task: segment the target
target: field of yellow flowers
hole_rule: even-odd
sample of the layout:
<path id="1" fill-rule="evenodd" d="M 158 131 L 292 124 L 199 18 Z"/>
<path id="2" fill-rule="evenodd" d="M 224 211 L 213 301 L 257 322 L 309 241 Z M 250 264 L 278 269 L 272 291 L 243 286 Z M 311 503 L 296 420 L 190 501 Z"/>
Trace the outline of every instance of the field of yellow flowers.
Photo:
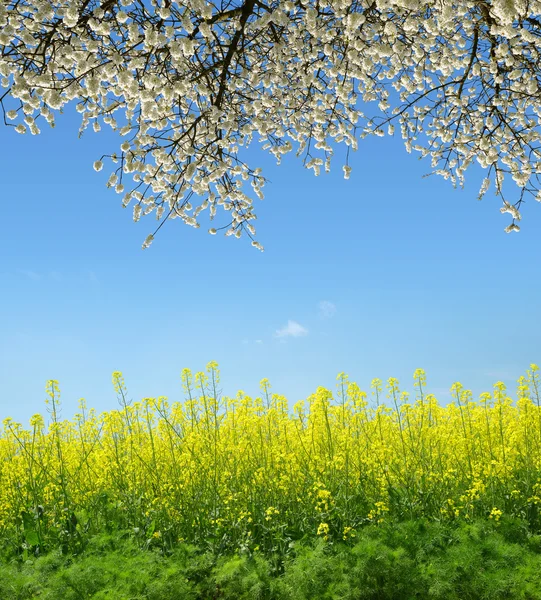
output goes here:
<path id="1" fill-rule="evenodd" d="M 534 532 L 541 530 L 541 407 L 539 369 L 535 364 L 518 382 L 516 403 L 509 398 L 503 383 L 495 383 L 493 393 L 483 393 L 477 402 L 459 382 L 452 385 L 453 401 L 444 407 L 426 389 L 426 374 L 420 369 L 413 374 L 416 397 L 412 402 L 393 377 L 387 381 L 386 403 L 381 380 L 372 380 L 372 400 L 342 373 L 338 377 L 336 398 L 324 387 L 289 411 L 286 398 L 269 392 L 269 380 L 261 380 L 261 397 L 253 399 L 238 391 L 236 398 L 218 398 L 218 365 L 212 361 L 202 373 L 181 372 L 187 401 L 170 405 L 165 397 L 147 398 L 130 405 L 121 372 L 113 373 L 113 382 L 121 408 L 98 415 L 81 400 L 78 414 L 70 421 L 60 419 L 60 395 L 57 381 L 47 382 L 47 408 L 51 418 L 47 428 L 42 415 L 33 415 L 28 429 L 6 417 L 0 436 L 0 538 L 25 551 L 58 547 L 76 553 L 84 547 L 84 540 L 94 532 L 128 529 L 141 536 L 147 545 L 171 548 L 181 541 L 220 551 L 240 549 L 251 552 L 283 551 L 292 541 L 309 538 L 353 543 L 363 525 L 420 518 L 437 521 L 470 520 L 483 516 L 496 522 L 505 514 L 526 520 Z"/>

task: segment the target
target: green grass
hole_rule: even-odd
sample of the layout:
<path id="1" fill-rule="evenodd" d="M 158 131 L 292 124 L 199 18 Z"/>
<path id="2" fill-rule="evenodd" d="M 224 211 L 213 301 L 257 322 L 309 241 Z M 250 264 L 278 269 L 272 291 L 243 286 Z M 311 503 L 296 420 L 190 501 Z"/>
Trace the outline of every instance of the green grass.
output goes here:
<path id="1" fill-rule="evenodd" d="M 89 539 L 84 552 L 79 555 L 63 555 L 60 550 L 26 560 L 9 554 L 6 546 L 0 568 L 0 599 L 5 600 L 23 600 L 34 598 L 49 600 L 113 599 L 118 600 L 216 600 L 220 599 L 299 600 L 497 600 L 541 600 L 541 536 L 531 534 L 523 521 L 504 519 L 499 523 L 479 520 L 473 523 L 440 524 L 421 520 L 367 527 L 361 530 L 354 543 L 330 545 L 320 539 L 294 543 L 287 555 L 235 554 L 215 555 L 184 544 L 165 555 L 159 548 L 141 549 L 134 538 L 120 532 L 95 536 Z"/>

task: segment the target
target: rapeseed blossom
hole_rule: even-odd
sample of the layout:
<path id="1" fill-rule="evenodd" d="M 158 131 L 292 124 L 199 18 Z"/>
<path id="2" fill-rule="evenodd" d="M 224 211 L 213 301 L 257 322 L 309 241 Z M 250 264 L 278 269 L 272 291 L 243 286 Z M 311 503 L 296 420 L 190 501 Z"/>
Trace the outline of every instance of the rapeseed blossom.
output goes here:
<path id="1" fill-rule="evenodd" d="M 518 380 L 516 404 L 512 402 L 502 381 L 475 400 L 459 381 L 451 386 L 453 401 L 444 407 L 427 390 L 426 374 L 419 368 L 414 373 L 415 402 L 393 377 L 386 382 L 393 408 L 381 403 L 382 381 L 372 380 L 374 402 L 342 372 L 337 379 L 337 403 L 331 391 L 322 387 L 288 411 L 287 399 L 272 392 L 268 379 L 260 381 L 261 397 L 252 398 L 240 390 L 234 398 L 218 397 L 219 374 L 217 362 L 210 362 L 205 371 L 194 375 L 186 368 L 181 375 L 186 401 L 170 405 L 165 396 L 127 403 L 127 387 L 121 372 L 115 371 L 111 379 L 121 407 L 98 415 L 81 398 L 78 412 L 72 420 L 61 420 L 60 388 L 56 379 L 46 382 L 46 407 L 51 419 L 46 428 L 42 415 L 32 415 L 29 430 L 5 417 L 0 432 L 0 537 L 50 547 L 66 538 L 75 544 L 79 535 L 113 526 L 128 530 L 154 544 L 196 543 L 209 538 L 220 539 L 231 548 L 266 549 L 308 535 L 349 543 L 362 526 L 418 517 L 448 520 L 488 517 L 497 524 L 506 516 L 526 515 L 532 526 L 541 529 L 541 383 L 537 364 Z"/>

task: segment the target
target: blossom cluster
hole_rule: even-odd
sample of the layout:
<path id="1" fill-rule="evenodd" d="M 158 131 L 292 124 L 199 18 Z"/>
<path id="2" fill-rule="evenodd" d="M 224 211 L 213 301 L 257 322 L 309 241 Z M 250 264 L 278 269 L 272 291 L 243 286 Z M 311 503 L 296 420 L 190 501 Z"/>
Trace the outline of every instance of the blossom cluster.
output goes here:
<path id="1" fill-rule="evenodd" d="M 261 397 L 252 398 L 239 391 L 234 398 L 220 397 L 218 363 L 210 362 L 205 372 L 194 375 L 186 368 L 181 375 L 186 401 L 170 404 L 166 397 L 146 398 L 133 404 L 126 402 L 127 389 L 121 372 L 113 372 L 112 381 L 122 409 L 97 414 L 81 399 L 78 413 L 70 420 L 59 421 L 60 395 L 57 381 L 47 382 L 48 409 L 52 419 L 47 428 L 43 416 L 33 415 L 28 429 L 6 417 L 0 430 L 0 539 L 13 543 L 52 548 L 71 531 L 65 515 L 72 515 L 72 542 L 111 527 L 131 531 L 149 544 L 207 543 L 213 538 L 229 549 L 248 551 L 275 551 L 277 545 L 309 537 L 331 542 L 354 540 L 363 526 L 414 518 L 471 521 L 481 516 L 498 523 L 507 518 L 526 518 L 535 530 L 541 529 L 541 382 L 539 366 L 532 364 L 527 376 L 519 378 L 515 405 L 501 381 L 477 400 L 458 381 L 451 387 L 452 401 L 443 407 L 426 388 L 426 374 L 420 368 L 414 372 L 416 400 L 410 405 L 396 378 L 387 379 L 389 406 L 381 402 L 382 381 L 374 378 L 371 388 L 375 401 L 371 407 L 366 394 L 342 372 L 337 378 L 337 396 L 322 386 L 290 412 L 286 397 L 270 392 L 269 380 L 260 381 Z"/>
<path id="2" fill-rule="evenodd" d="M 302 0 L 245 0 L 239 4 L 198 0 L 104 0 L 0 0 L 0 82 L 5 91 L 0 97 L 5 122 L 19 133 L 39 134 L 40 120 L 54 125 L 56 113 L 73 100 L 82 118 L 80 134 L 91 124 L 95 132 L 105 123 L 125 138 L 118 152 L 100 157 L 93 166 L 99 172 L 107 156 L 114 165 L 107 184 L 123 195 L 123 207 L 133 202 L 133 220 L 154 212 L 161 225 L 144 241 L 147 248 L 165 220 L 178 218 L 197 229 L 199 213 L 208 209 L 212 221 L 219 205 L 232 216 L 225 235 L 241 236 L 245 231 L 256 248 L 264 249 L 255 239 L 253 198 L 244 190 L 247 182 L 260 200 L 266 177 L 247 162 L 249 145 L 256 141 L 279 161 L 293 150 L 316 175 L 330 169 L 335 143 L 347 146 L 343 176 L 350 178 L 349 154 L 365 136 L 392 134 L 398 126 L 408 151 L 415 150 L 431 159 L 433 172 L 462 185 L 467 167 L 476 162 L 488 171 L 478 197 L 485 195 L 491 183 L 513 220 L 505 231 L 519 230 L 520 207 L 526 193 L 541 201 L 538 184 L 541 164 L 540 131 L 541 2 L 537 0 Z M 513 205 L 504 198 L 503 180 L 509 174 L 521 192 Z M 124 188 L 128 174 L 132 179 L 129 191 Z"/>

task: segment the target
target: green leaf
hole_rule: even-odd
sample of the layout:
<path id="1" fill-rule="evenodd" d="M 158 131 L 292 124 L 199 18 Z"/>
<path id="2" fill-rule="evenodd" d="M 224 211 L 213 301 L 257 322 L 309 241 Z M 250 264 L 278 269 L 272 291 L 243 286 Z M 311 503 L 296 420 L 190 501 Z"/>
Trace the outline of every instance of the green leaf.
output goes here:
<path id="1" fill-rule="evenodd" d="M 34 529 L 34 525 L 35 521 L 33 517 L 29 512 L 25 511 L 24 510 L 21 514 L 23 522 L 23 527 L 25 531 L 28 529 Z"/>
<path id="2" fill-rule="evenodd" d="M 39 535 L 35 528 L 35 519 L 33 515 L 25 511 L 21 514 L 23 521 L 24 534 L 26 541 L 29 545 L 35 546 L 40 543 Z"/>
<path id="3" fill-rule="evenodd" d="M 26 540 L 28 544 L 32 546 L 36 546 L 39 545 L 39 536 L 36 530 L 26 530 L 26 528 L 24 534 Z"/>

